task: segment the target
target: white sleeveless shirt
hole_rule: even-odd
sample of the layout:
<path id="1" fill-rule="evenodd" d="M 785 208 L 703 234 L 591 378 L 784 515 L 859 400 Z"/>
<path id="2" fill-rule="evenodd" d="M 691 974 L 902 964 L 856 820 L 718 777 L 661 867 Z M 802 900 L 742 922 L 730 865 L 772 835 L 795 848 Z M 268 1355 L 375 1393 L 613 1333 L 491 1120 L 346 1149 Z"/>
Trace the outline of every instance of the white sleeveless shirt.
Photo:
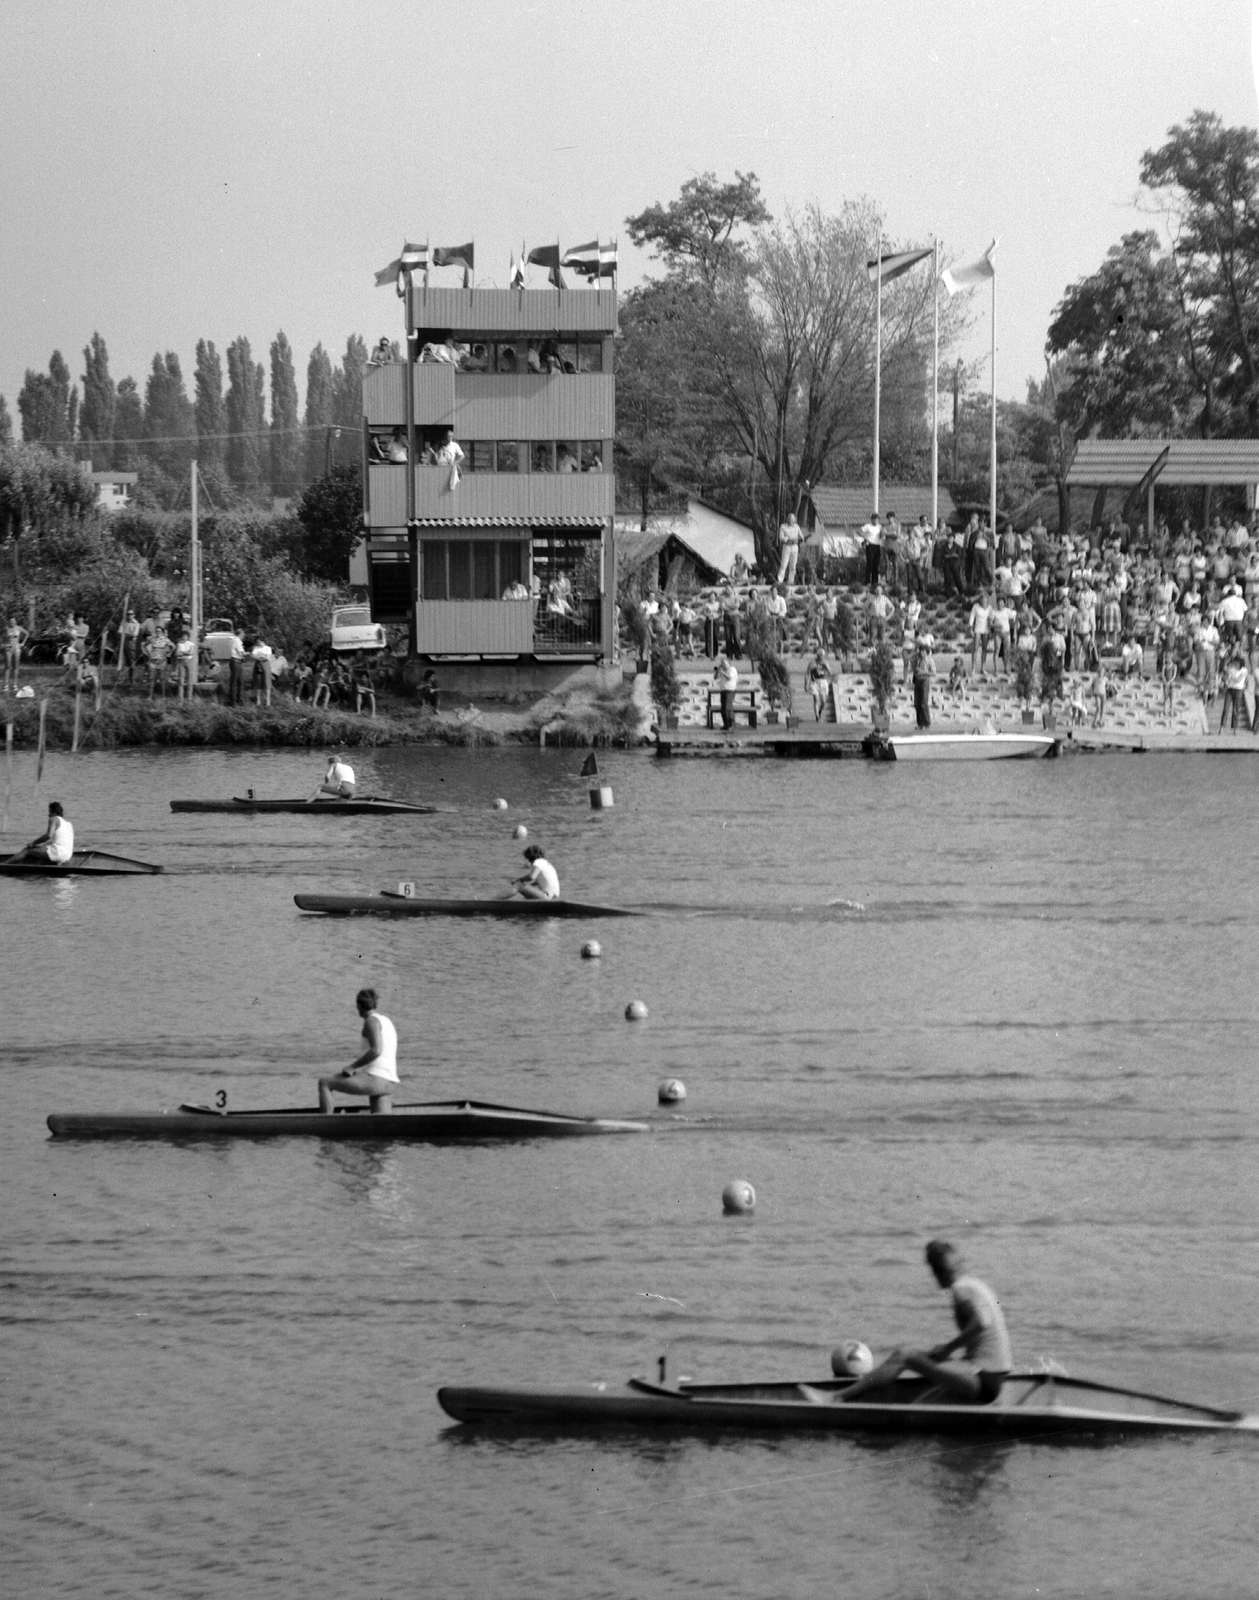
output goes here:
<path id="1" fill-rule="evenodd" d="M 392 1021 L 377 1010 L 367 1015 L 375 1016 L 380 1027 L 381 1042 L 380 1055 L 364 1069 L 373 1075 L 394 1083 L 399 1082 L 397 1067 L 397 1033 Z"/>

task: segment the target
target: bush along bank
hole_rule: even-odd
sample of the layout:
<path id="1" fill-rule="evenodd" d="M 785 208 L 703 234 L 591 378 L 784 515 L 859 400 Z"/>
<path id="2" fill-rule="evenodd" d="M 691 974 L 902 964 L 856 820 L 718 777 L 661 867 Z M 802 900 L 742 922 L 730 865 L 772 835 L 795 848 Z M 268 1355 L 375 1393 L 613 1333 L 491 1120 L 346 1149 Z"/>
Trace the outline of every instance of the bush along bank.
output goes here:
<path id="1" fill-rule="evenodd" d="M 406 702 L 382 695 L 376 717 L 339 710 L 319 710 L 276 696 L 271 706 L 229 705 L 217 699 L 151 700 L 146 695 L 115 688 L 104 692 L 99 712 L 91 693 L 81 696 L 78 747 L 85 750 L 145 746 L 373 747 L 408 744 L 435 744 L 470 747 L 512 742 L 538 744 L 540 728 L 547 727 L 547 743 L 578 745 L 640 743 L 627 689 L 600 696 L 580 693 L 544 701 L 515 713 L 493 712 L 489 723 L 475 709 L 437 715 Z M 50 687 L 41 696 L 46 699 L 45 740 L 49 750 L 69 750 L 74 746 L 75 694 L 62 686 Z M 0 723 L 13 722 L 15 748 L 34 749 L 38 744 L 40 699 L 3 698 L 0 702 Z"/>

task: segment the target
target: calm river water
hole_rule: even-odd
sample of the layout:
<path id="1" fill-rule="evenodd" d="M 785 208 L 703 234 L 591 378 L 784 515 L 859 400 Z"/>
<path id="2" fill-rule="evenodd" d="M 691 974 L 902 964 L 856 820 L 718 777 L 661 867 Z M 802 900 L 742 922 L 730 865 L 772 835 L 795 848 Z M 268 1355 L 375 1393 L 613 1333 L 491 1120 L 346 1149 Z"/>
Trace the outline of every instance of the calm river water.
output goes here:
<path id="1" fill-rule="evenodd" d="M 951 1236 L 1003 1298 L 1018 1362 L 1050 1356 L 1076 1373 L 1259 1410 L 1259 1093 L 1254 762 L 1146 756 L 920 769 L 855 763 L 672 762 L 609 754 L 615 810 L 591 813 L 575 752 L 421 750 L 359 757 L 365 786 L 449 807 L 436 817 L 350 820 L 171 815 L 170 797 L 308 793 L 318 764 L 300 753 L 146 752 L 51 757 L 37 799 L 29 757 L 16 761 L 8 841 L 38 833 L 48 798 L 63 799 L 83 841 L 166 863 L 161 879 L 0 882 L 4 1345 L 0 1515 L 6 1591 L 16 1596 L 623 1597 L 1253 1595 L 1259 1444 L 1244 1438 L 1099 1446 L 744 1438 L 491 1438 L 450 1426 L 434 1400 L 441 1382 L 620 1381 L 668 1352 L 672 1375 L 820 1377 L 842 1336 L 880 1347 L 945 1338 L 949 1309 L 920 1260 L 928 1236 Z M 652 1120 L 647 1137 L 473 1148 L 357 1148 L 299 1140 L 229 1147 L 50 1142 L 48 1110 L 167 1107 L 226 1091 L 230 1106 L 313 1104 L 315 1076 L 358 1053 L 353 992 L 370 981 L 399 1027 L 407 1098 L 472 1097 Z M 295 890 L 371 890 L 409 877 L 433 894 L 492 892 L 522 868 L 515 823 L 548 845 L 570 896 L 663 908 L 639 921 L 543 925 L 315 920 L 295 912 Z M 757 1186 L 755 1217 L 723 1220 L 719 1193 L 736 1176 Z M 654 1089 L 669 1074 L 689 1087 L 680 1117 L 657 1110 Z M 634 997 L 651 1008 L 645 1025 L 622 1018 Z M 605 947 L 601 963 L 578 956 L 592 933 Z"/>

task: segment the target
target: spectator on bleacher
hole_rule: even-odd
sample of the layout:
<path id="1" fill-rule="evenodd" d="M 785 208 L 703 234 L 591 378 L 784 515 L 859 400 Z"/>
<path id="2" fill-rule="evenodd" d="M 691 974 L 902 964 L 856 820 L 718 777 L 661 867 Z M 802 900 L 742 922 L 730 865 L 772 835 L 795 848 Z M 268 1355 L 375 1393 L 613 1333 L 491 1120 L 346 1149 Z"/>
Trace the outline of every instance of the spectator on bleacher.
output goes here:
<path id="1" fill-rule="evenodd" d="M 922 636 L 915 649 L 912 670 L 914 700 L 917 726 L 920 730 L 931 727 L 930 701 L 932 680 L 936 669 L 932 649 L 934 641 L 929 632 Z"/>
<path id="2" fill-rule="evenodd" d="M 777 576 L 777 583 L 791 585 L 795 583 L 800 546 L 805 534 L 799 525 L 796 513 L 793 510 L 779 527 L 778 538 L 780 558 Z"/>
<path id="3" fill-rule="evenodd" d="M 704 636 L 704 655 L 710 659 L 715 659 L 718 653 L 718 639 L 721 623 L 721 605 L 715 591 L 711 591 L 703 597 L 700 607 Z"/>
<path id="4" fill-rule="evenodd" d="M 811 693 L 815 715 L 815 723 L 822 720 L 830 690 L 832 676 L 827 666 L 823 652 L 819 648 L 806 670 L 805 677 L 806 685 Z"/>
<path id="5" fill-rule="evenodd" d="M 966 541 L 966 534 L 960 530 L 946 532 L 944 539 L 942 557 L 942 569 L 945 598 L 960 597 L 964 594 L 963 581 L 963 557 Z"/>
<path id="6" fill-rule="evenodd" d="M 1252 731 L 1245 697 L 1248 675 L 1247 661 L 1240 650 L 1235 650 L 1228 658 L 1225 668 L 1225 693 L 1219 728 L 1223 733 L 1226 718 L 1231 710 L 1232 717 L 1231 730 L 1236 732 L 1239 714 L 1244 732 Z"/>
<path id="7" fill-rule="evenodd" d="M 972 546 L 972 580 L 974 585 L 981 589 L 990 589 L 993 581 L 993 552 L 992 547 L 993 533 L 985 521 L 978 526 Z"/>
<path id="8" fill-rule="evenodd" d="M 874 592 L 868 601 L 867 607 L 870 644 L 876 645 L 884 642 L 887 626 L 894 612 L 893 603 L 885 592 L 881 582 L 876 582 Z"/>
<path id="9" fill-rule="evenodd" d="M 771 625 L 776 652 L 779 656 L 784 653 L 786 620 L 789 610 L 784 586 L 781 584 L 769 590 L 764 602 L 765 610 Z"/>
<path id="10" fill-rule="evenodd" d="M 697 621 L 697 613 L 687 600 L 678 603 L 675 621 L 675 632 L 678 656 L 685 648 L 688 659 L 693 659 L 695 654 L 694 628 Z"/>
<path id="11" fill-rule="evenodd" d="M 726 652 L 732 660 L 737 660 L 742 654 L 742 643 L 739 630 L 740 608 L 739 596 L 728 579 L 721 594 L 721 605 L 724 646 Z"/>
<path id="12" fill-rule="evenodd" d="M 864 544 L 865 556 L 866 584 L 870 587 L 877 585 L 881 575 L 884 536 L 879 512 L 874 511 L 868 523 L 863 525 L 861 531 Z"/>
<path id="13" fill-rule="evenodd" d="M 911 676 L 913 659 L 916 652 L 919 627 L 922 609 L 921 603 L 913 593 L 900 607 L 901 635 L 901 647 L 904 681 L 908 681 Z"/>
<path id="14" fill-rule="evenodd" d="M 889 514 L 884 529 L 882 575 L 890 591 L 897 589 L 902 580 L 903 554 L 902 534 L 897 516 L 894 512 Z"/>
<path id="15" fill-rule="evenodd" d="M 1227 645 L 1241 645 L 1244 641 L 1244 625 L 1247 606 L 1235 582 L 1230 581 L 1224 591 L 1217 609 L 1215 618 L 1223 642 Z"/>
<path id="16" fill-rule="evenodd" d="M 968 619 L 968 626 L 972 640 L 972 648 L 971 675 L 985 674 L 989 640 L 990 606 L 984 593 L 980 591 L 973 602 Z"/>
<path id="17" fill-rule="evenodd" d="M 724 730 L 729 731 L 734 727 L 734 692 L 738 685 L 738 671 L 734 658 L 724 654 L 718 661 L 714 673 L 714 685 L 720 692 L 720 711 Z"/>
<path id="18" fill-rule="evenodd" d="M 1217 653 L 1220 642 L 1219 631 L 1209 615 L 1201 615 L 1197 620 L 1194 649 L 1195 673 L 1200 694 L 1205 701 L 1215 701 L 1217 690 Z"/>
<path id="19" fill-rule="evenodd" d="M 1104 666 L 1098 666 L 1093 685 L 1094 712 L 1092 726 L 1099 729 L 1103 726 L 1106 703 L 1111 691 L 1109 676 Z"/>
<path id="20" fill-rule="evenodd" d="M 997 673 L 999 664 L 1002 672 L 1009 674 L 1012 670 L 1011 639 L 1015 621 L 1015 612 L 1008 597 L 998 596 L 990 612 L 989 629 L 992 642 L 993 672 Z"/>

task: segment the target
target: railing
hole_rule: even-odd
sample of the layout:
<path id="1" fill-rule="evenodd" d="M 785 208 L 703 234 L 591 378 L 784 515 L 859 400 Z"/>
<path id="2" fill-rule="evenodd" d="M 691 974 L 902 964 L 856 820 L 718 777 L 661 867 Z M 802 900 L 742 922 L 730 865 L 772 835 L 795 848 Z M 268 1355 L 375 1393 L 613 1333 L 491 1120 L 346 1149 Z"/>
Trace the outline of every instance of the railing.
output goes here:
<path id="1" fill-rule="evenodd" d="M 602 596 L 574 597 L 569 600 L 570 611 L 565 615 L 549 609 L 545 598 L 536 603 L 534 625 L 533 649 L 538 654 L 583 653 L 599 649 L 602 642 Z"/>

